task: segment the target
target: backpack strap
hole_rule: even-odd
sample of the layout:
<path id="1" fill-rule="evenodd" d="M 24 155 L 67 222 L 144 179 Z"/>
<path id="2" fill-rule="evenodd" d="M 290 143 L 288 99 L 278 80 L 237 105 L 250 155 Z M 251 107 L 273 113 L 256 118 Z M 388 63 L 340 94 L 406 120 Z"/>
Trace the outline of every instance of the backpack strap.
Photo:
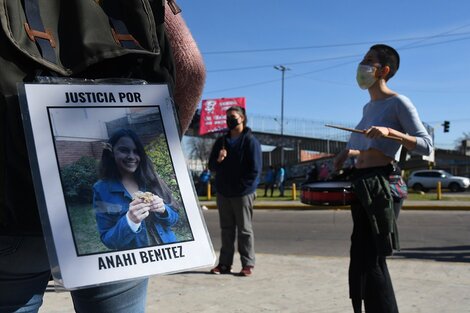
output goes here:
<path id="1" fill-rule="evenodd" d="M 109 16 L 109 20 L 112 28 L 111 30 L 114 38 L 117 44 L 121 45 L 123 47 L 130 49 L 142 49 L 141 45 L 139 43 L 129 32 L 126 26 L 123 21 L 113 18 Z"/>
<path id="2" fill-rule="evenodd" d="M 56 46 L 55 40 L 51 32 L 45 29 L 44 25 L 41 18 L 38 0 L 25 0 L 25 12 L 27 23 L 24 24 L 25 30 L 30 40 L 35 41 L 38 46 L 42 56 L 46 60 L 55 64 L 58 64 L 56 54 L 54 50 Z M 125 48 L 142 50 L 143 48 L 140 44 L 129 31 L 127 27 L 123 21 L 114 16 L 119 16 L 120 7 L 116 5 L 112 5 L 107 7 L 105 11 L 108 15 L 112 34 L 116 43 Z"/>
<path id="3" fill-rule="evenodd" d="M 125 48 L 142 50 L 143 49 L 139 42 L 135 38 L 129 31 L 127 27 L 124 22 L 120 19 L 122 16 L 122 10 L 120 6 L 120 3 L 116 3 L 116 1 L 103 1 L 101 5 L 104 11 L 108 16 L 111 27 L 112 34 L 116 43 L 120 45 Z"/>
<path id="4" fill-rule="evenodd" d="M 173 13 L 175 15 L 179 14 L 182 11 L 178 4 L 177 5 L 176 0 L 167 0 L 168 5 Z"/>
<path id="5" fill-rule="evenodd" d="M 36 42 L 43 58 L 52 63 L 58 64 L 56 55 L 55 50 L 56 44 L 53 36 L 51 32 L 45 29 L 40 15 L 40 11 L 39 7 L 38 0 L 25 0 L 24 2 L 25 8 L 25 12 L 27 21 L 28 22 L 24 23 L 25 30 L 30 40 Z"/>

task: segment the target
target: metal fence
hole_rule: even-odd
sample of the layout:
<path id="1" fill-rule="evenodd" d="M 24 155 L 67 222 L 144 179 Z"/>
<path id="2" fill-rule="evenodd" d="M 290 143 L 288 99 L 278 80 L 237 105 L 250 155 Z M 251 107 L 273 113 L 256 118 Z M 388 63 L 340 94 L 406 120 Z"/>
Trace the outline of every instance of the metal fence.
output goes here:
<path id="1" fill-rule="evenodd" d="M 356 126 L 348 122 L 328 121 L 318 121 L 310 119 L 290 118 L 284 118 L 283 134 L 286 135 L 296 136 L 310 138 L 319 138 L 327 140 L 346 141 L 349 139 L 350 134 L 349 132 L 327 127 L 324 126 L 327 124 L 339 125 L 351 128 Z M 279 134 L 281 133 L 281 122 L 277 116 L 257 115 L 248 115 L 248 126 L 254 131 L 266 133 Z"/>

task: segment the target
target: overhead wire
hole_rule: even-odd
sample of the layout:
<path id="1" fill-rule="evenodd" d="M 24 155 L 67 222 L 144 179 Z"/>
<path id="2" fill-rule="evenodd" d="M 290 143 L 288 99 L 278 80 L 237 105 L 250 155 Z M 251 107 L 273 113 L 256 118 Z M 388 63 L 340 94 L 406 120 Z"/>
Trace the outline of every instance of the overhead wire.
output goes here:
<path id="1" fill-rule="evenodd" d="M 283 64 L 291 66 L 294 65 L 313 63 L 337 60 L 355 57 L 359 57 L 361 55 L 356 54 L 354 55 L 350 55 L 334 57 L 323 58 L 307 60 L 292 62 L 280 62 Z M 224 69 L 208 70 L 206 71 L 212 73 L 215 72 L 235 71 L 244 70 L 249 70 L 263 68 L 270 68 L 274 65 L 270 64 L 268 65 L 248 66 L 246 67 L 228 68 Z"/>
<path id="2" fill-rule="evenodd" d="M 404 50 L 415 49 L 430 46 L 438 45 L 456 41 L 466 40 L 470 39 L 470 36 L 466 37 L 431 43 L 419 45 L 416 44 L 432 39 L 446 37 L 466 35 L 470 34 L 470 32 L 451 34 L 451 32 L 470 26 L 470 24 L 466 24 L 461 26 L 436 35 L 429 36 L 413 37 L 402 39 L 396 39 L 384 41 L 385 42 L 419 40 L 399 48 L 397 49 Z M 276 51 L 302 49 L 307 49 L 344 46 L 361 45 L 367 42 L 358 42 L 356 43 L 349 43 L 339 44 L 323 45 L 303 47 L 292 47 L 272 49 L 259 49 L 218 52 L 213 52 L 208 54 L 227 53 L 268 52 Z M 363 55 L 348 55 L 346 56 L 341 56 L 328 58 L 324 58 L 292 62 L 283 62 L 283 64 L 291 66 L 291 65 L 313 63 L 356 57 L 360 58 Z M 354 60 L 307 72 L 285 76 L 285 80 L 297 77 L 306 76 L 315 73 L 357 62 L 357 60 Z M 205 92 L 209 94 L 231 90 L 247 88 L 277 82 L 277 80 L 272 80 L 252 83 L 239 86 L 209 91 Z M 236 71 L 249 70 L 272 67 L 272 64 L 268 65 L 263 65 L 213 70 L 209 70 L 206 72 L 219 72 Z"/>
<path id="3" fill-rule="evenodd" d="M 412 47 L 415 45 L 420 43 L 421 42 L 426 41 L 430 39 L 437 38 L 443 36 L 452 36 L 457 34 L 451 34 L 451 33 L 456 31 L 467 27 L 470 26 L 470 24 L 465 24 L 463 25 L 449 30 L 429 37 L 424 39 L 420 39 L 407 45 L 401 47 L 401 49 L 409 48 L 410 46 Z M 467 34 L 469 33 L 465 33 L 463 34 Z M 420 47 L 422 46 L 417 46 Z"/>
<path id="4" fill-rule="evenodd" d="M 362 42 L 343 43 L 333 44 L 318 45 L 306 46 L 292 47 L 270 48 L 256 49 L 234 50 L 208 51 L 201 53 L 204 55 L 233 54 L 253 53 L 272 52 L 281 51 L 302 50 L 317 49 L 332 48 L 372 44 L 376 43 L 376 41 L 366 41 Z M 470 35 L 470 32 L 467 32 L 451 34 L 449 32 L 455 31 L 456 29 L 435 35 L 427 36 L 422 36 L 396 39 L 382 40 L 385 42 L 393 42 L 414 41 L 418 40 L 420 41 L 424 41 L 435 38 L 468 35 Z M 457 28 L 457 29 L 461 29 L 470 26 L 470 24 L 466 24 Z"/>
<path id="5" fill-rule="evenodd" d="M 359 54 L 349 55 L 333 57 L 307 60 L 292 62 L 281 62 L 282 64 L 291 65 L 305 64 L 312 63 L 330 61 L 363 56 Z M 420 45 L 412 46 L 403 46 L 396 49 L 402 50 L 406 50 L 419 48 L 436 45 L 445 44 L 452 42 L 460 41 L 465 40 L 469 40 L 470 36 L 466 37 L 437 42 Z M 246 70 L 250 70 L 264 68 L 268 68 L 272 67 L 272 64 L 266 64 L 264 65 L 260 65 L 240 67 L 228 68 L 223 69 L 207 70 L 208 73 L 217 72 L 235 71 Z M 415 44 L 423 41 L 417 42 L 411 44 Z"/>

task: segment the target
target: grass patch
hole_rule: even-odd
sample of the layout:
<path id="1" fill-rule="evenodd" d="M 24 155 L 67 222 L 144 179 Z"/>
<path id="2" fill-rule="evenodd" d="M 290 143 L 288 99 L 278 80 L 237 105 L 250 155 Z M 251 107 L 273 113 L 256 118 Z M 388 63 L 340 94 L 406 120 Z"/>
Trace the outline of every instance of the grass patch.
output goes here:
<path id="1" fill-rule="evenodd" d="M 291 188 L 285 189 L 284 197 L 279 197 L 279 190 L 277 189 L 274 190 L 273 197 L 270 197 L 270 191 L 268 191 L 268 197 L 264 197 L 264 189 L 258 188 L 256 192 L 258 201 L 289 201 L 294 200 L 292 196 L 293 192 Z M 435 192 L 430 192 L 422 194 L 410 192 L 407 198 L 408 200 L 421 201 L 430 201 L 434 200 L 439 201 Z M 442 195 L 442 200 L 447 201 L 470 201 L 470 193 L 468 196 L 461 193 L 452 194 L 446 193 Z M 296 191 L 296 200 L 300 202 L 301 190 L 297 186 Z M 200 196 L 198 201 L 208 201 L 208 198 L 205 196 Z M 212 194 L 211 201 L 215 201 L 217 196 L 213 195 Z"/>
<path id="2" fill-rule="evenodd" d="M 415 193 L 409 193 L 407 198 L 408 200 L 423 201 L 430 201 L 434 200 L 438 201 L 437 198 L 437 194 L 434 192 L 423 193 L 425 194 Z M 470 201 L 470 195 L 465 195 L 459 194 L 453 195 L 448 193 L 442 196 L 442 200 L 447 201 Z"/>
<path id="3" fill-rule="evenodd" d="M 70 216 L 74 238 L 78 255 L 83 255 L 111 251 L 101 242 L 94 213 L 92 206 L 82 205 L 71 205 L 68 209 Z"/>
<path id="4" fill-rule="evenodd" d="M 273 197 L 270 196 L 270 192 L 268 189 L 267 197 L 264 197 L 264 189 L 258 188 L 256 191 L 257 196 L 256 200 L 263 201 L 289 201 L 293 200 L 293 192 L 291 188 L 287 189 L 285 189 L 283 197 L 280 197 L 280 193 L 278 188 L 275 188 L 273 193 Z M 198 197 L 199 201 L 207 201 L 209 200 L 207 196 L 200 196 Z M 298 187 L 296 190 L 296 199 L 300 201 L 300 190 Z M 215 201 L 216 199 L 216 195 L 212 195 L 210 200 Z"/>
<path id="5" fill-rule="evenodd" d="M 105 246 L 101 241 L 96 222 L 94 210 L 91 205 L 70 205 L 68 209 L 70 215 L 71 225 L 77 253 L 79 255 L 84 255 L 112 251 Z M 187 217 L 183 209 L 180 209 L 179 213 L 180 217 L 178 223 L 172 228 L 175 233 L 178 242 L 194 240 L 193 238 Z"/>

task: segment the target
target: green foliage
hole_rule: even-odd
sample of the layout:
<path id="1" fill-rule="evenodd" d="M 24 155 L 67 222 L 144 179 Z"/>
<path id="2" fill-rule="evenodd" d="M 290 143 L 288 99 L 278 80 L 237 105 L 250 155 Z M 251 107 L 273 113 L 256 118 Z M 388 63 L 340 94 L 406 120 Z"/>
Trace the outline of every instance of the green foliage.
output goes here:
<path id="1" fill-rule="evenodd" d="M 148 156 L 152 162 L 158 174 L 167 184 L 172 191 L 174 197 L 178 200 L 181 198 L 179 192 L 176 177 L 173 166 L 167 143 L 164 136 L 160 135 L 159 137 L 147 145 L 145 148 Z"/>
<path id="2" fill-rule="evenodd" d="M 181 203 L 181 196 L 172 161 L 169 151 L 166 139 L 163 135 L 161 135 L 145 147 L 146 152 L 158 174 L 166 183 L 171 190 L 175 200 Z M 179 221 L 173 228 L 179 241 L 193 240 L 189 226 L 189 224 L 185 210 L 182 207 L 179 211 Z"/>
<path id="3" fill-rule="evenodd" d="M 83 157 L 74 163 L 63 167 L 61 170 L 61 174 L 65 197 L 71 203 L 91 203 L 93 195 L 92 187 L 97 179 L 97 162 L 94 158 L 88 157 Z"/>

